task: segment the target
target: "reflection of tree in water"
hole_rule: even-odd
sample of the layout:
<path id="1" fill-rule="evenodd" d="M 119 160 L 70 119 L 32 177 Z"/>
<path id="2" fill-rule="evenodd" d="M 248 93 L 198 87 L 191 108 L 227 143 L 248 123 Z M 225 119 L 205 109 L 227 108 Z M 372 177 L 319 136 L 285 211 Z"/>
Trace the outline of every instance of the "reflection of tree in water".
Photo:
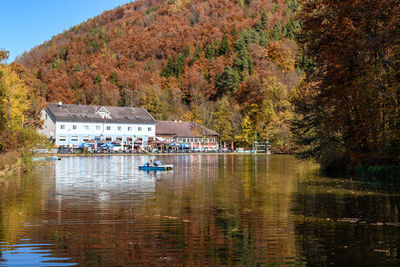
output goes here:
<path id="1" fill-rule="evenodd" d="M 333 261 L 344 264 L 345 258 L 367 259 L 374 263 L 379 259 L 384 263 L 393 263 L 396 256 L 395 244 L 399 226 L 371 225 L 377 222 L 393 222 L 400 217 L 395 213 L 399 197 L 386 193 L 369 195 L 365 190 L 322 179 L 314 179 L 310 170 L 315 169 L 314 165 L 298 161 L 288 156 L 186 155 L 182 156 L 169 156 L 162 160 L 175 165 L 174 172 L 151 174 L 136 172 L 135 166 L 147 161 L 147 157 L 112 158 L 108 170 L 101 159 L 88 159 L 84 165 L 79 158 L 59 163 L 76 167 L 71 173 L 60 171 L 64 175 L 75 175 L 73 179 L 62 178 L 56 181 L 50 172 L 41 174 L 45 179 L 37 177 L 19 186 L 19 191 L 10 187 L 2 191 L 8 193 L 0 195 L 2 218 L 3 238 L 9 240 L 22 234 L 35 242 L 56 244 L 55 257 L 71 257 L 71 262 L 78 262 L 84 265 L 103 265 L 107 266 L 130 265 L 242 265 L 304 264 L 319 265 Z M 101 177 L 90 177 L 86 168 L 94 163 L 99 173 L 106 173 Z M 366 223 L 355 223 L 345 219 L 354 218 L 357 213 Z M 4 211 L 14 206 L 12 217 L 3 217 Z M 22 227 L 27 223 L 37 224 L 37 227 Z M 389 246 L 390 257 L 385 254 Z"/>
<path id="2" fill-rule="evenodd" d="M 392 187 L 388 188 L 378 187 L 360 182 L 340 179 L 322 178 L 315 174 L 299 183 L 297 192 L 294 197 L 294 219 L 296 223 L 296 232 L 299 248 L 306 262 L 310 265 L 328 265 L 332 263 L 341 266 L 364 264 L 370 266 L 379 266 L 396 265 L 400 263 L 399 253 L 400 219 L 399 211 L 400 196 Z"/>
<path id="3" fill-rule="evenodd" d="M 31 224 L 36 224 L 35 216 L 46 203 L 48 191 L 51 189 L 51 184 L 46 187 L 43 186 L 43 181 L 37 177 L 32 173 L 17 173 L 0 182 L 0 242 L 5 242 L 11 244 L 17 243 L 25 231 L 24 225 L 28 223 Z M 51 169 L 47 169 L 46 175 L 51 175 Z"/>
<path id="4" fill-rule="evenodd" d="M 189 252 L 191 260 L 200 265 L 207 258 L 207 264 L 235 264 L 244 265 L 261 263 L 262 264 L 285 263 L 296 257 L 294 234 L 294 226 L 290 219 L 290 196 L 293 189 L 293 180 L 287 168 L 283 166 L 269 172 L 269 180 L 266 179 L 267 174 L 265 158 L 259 157 L 257 162 L 255 157 L 236 157 L 224 156 L 229 158 L 219 157 L 216 166 L 211 167 L 213 173 L 209 176 L 209 171 L 204 169 L 191 177 L 191 181 L 173 180 L 173 184 L 169 184 L 169 180 L 165 182 L 157 198 L 162 206 L 160 215 L 173 213 L 173 217 L 181 219 L 188 222 L 178 226 L 183 228 L 183 235 L 179 240 L 179 247 L 186 248 L 182 251 L 186 256 Z M 171 199 L 181 199 L 180 204 L 176 201 L 165 201 Z M 284 161 L 274 163 L 282 166 Z M 233 163 L 234 169 L 229 168 Z"/>

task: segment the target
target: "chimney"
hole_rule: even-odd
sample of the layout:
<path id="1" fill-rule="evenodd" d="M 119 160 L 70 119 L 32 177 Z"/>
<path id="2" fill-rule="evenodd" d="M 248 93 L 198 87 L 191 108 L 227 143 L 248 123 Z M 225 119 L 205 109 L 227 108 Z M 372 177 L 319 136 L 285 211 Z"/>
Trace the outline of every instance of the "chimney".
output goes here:
<path id="1" fill-rule="evenodd" d="M 60 101 L 58 104 L 59 107 L 62 106 L 62 102 Z"/>

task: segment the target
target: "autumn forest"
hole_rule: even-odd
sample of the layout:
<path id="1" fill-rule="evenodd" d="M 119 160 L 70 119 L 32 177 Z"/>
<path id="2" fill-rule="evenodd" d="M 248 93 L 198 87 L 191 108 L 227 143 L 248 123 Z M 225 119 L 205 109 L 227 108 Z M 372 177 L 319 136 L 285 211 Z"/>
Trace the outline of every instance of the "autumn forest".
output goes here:
<path id="1" fill-rule="evenodd" d="M 325 169 L 342 173 L 354 171 L 357 166 L 396 165 L 400 162 L 400 115 L 399 111 L 400 87 L 400 0 L 314 1 L 278 0 L 138 0 L 102 14 L 67 30 L 19 57 L 11 64 L 2 64 L 2 128 L 7 128 L 6 77 L 3 70 L 11 69 L 29 90 L 23 96 L 30 101 L 15 116 L 24 116 L 34 126 L 35 116 L 43 105 L 50 102 L 129 106 L 133 95 L 133 105 L 146 108 L 156 119 L 195 121 L 219 132 L 221 141 L 234 142 L 238 146 L 250 146 L 254 140 L 265 141 L 268 135 L 272 151 L 278 153 L 296 153 L 302 157 L 316 160 Z"/>

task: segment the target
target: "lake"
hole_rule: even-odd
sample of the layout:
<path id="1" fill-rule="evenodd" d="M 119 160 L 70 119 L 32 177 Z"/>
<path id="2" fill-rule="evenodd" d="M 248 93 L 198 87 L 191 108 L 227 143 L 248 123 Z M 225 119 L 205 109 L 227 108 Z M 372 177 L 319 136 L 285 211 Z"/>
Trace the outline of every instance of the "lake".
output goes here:
<path id="1" fill-rule="evenodd" d="M 0 266 L 77 266 L 184 265 L 239 265 L 243 266 L 266 265 L 370 265 L 375 266 L 400 264 L 400 188 L 364 183 L 347 179 L 325 178 L 319 174 L 317 165 L 285 155 L 188 154 L 184 155 L 161 155 L 156 157 L 165 163 L 175 165 L 174 170 L 165 172 L 141 172 L 137 168 L 155 156 L 142 156 L 65 157 L 55 163 L 39 166 L 32 172 L 0 181 Z"/>

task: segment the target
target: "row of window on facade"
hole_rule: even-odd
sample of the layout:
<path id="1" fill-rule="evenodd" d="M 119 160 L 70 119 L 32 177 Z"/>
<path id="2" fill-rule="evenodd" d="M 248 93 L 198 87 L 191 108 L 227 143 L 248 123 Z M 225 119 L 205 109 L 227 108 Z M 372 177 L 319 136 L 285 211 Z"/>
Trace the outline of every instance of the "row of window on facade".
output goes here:
<path id="1" fill-rule="evenodd" d="M 70 139 L 71 142 L 78 142 L 83 141 L 81 142 L 86 142 L 92 139 L 96 139 L 99 140 L 102 138 L 99 136 L 93 138 L 91 138 L 88 136 L 82 137 L 82 140 L 80 140 L 79 136 L 71 136 Z M 112 137 L 107 137 L 103 138 L 107 141 L 116 141 L 116 140 L 123 141 L 123 138 L 121 137 L 117 137 L 113 140 Z M 58 139 L 59 142 L 67 142 L 67 136 L 59 136 Z M 127 137 L 126 140 L 129 143 L 133 141 L 132 137 Z M 137 140 L 142 140 L 142 138 L 137 138 Z"/>
<path id="2" fill-rule="evenodd" d="M 190 143 L 209 142 L 215 142 L 215 138 L 177 138 L 177 141 L 186 143 Z M 80 142 L 79 137 L 80 136 L 71 136 L 70 139 L 71 142 Z M 58 141 L 61 142 L 66 142 L 67 140 L 67 136 L 59 136 Z M 82 142 L 86 142 L 94 138 L 87 137 L 82 137 Z M 112 137 L 105 137 L 104 139 L 107 141 L 115 141 L 111 139 L 113 138 Z M 175 141 L 175 139 L 173 138 L 167 138 L 164 140 L 169 141 Z M 123 137 L 116 137 L 115 140 L 118 140 L 123 141 Z M 132 141 L 132 138 L 128 137 L 126 138 L 128 142 Z M 94 139 L 100 139 L 100 137 L 95 137 Z"/>
<path id="3" fill-rule="evenodd" d="M 106 130 L 111 132 L 112 126 L 106 126 Z M 78 126 L 76 125 L 72 125 L 72 129 L 75 130 L 79 129 L 78 128 Z M 84 130 L 88 130 L 90 129 L 89 125 L 84 125 Z M 62 124 L 60 125 L 60 129 L 65 129 L 66 125 Z M 117 130 L 120 131 L 122 131 L 122 126 L 117 126 Z M 97 131 L 98 131 L 102 128 L 101 127 L 97 125 L 98 126 L 95 126 Z M 132 127 L 128 126 L 127 129 L 128 131 L 132 131 Z M 149 132 L 152 131 L 152 127 L 148 127 L 147 129 Z M 138 131 L 142 131 L 143 130 L 142 127 L 138 127 Z"/>

